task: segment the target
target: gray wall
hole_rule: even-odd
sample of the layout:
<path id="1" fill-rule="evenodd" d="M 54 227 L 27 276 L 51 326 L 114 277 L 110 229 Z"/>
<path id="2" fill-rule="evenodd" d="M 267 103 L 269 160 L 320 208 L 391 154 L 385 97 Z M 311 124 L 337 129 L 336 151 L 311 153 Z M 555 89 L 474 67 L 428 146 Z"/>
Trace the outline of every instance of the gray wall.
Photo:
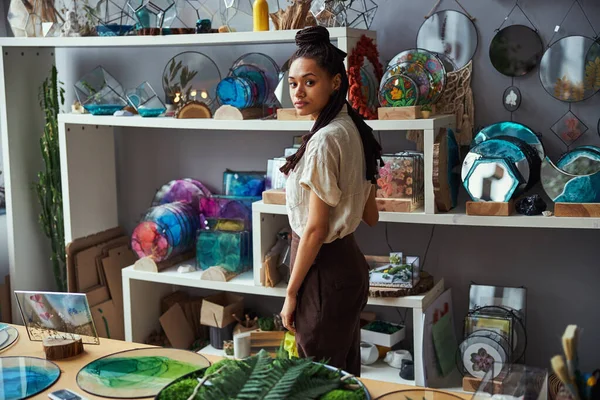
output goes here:
<path id="1" fill-rule="evenodd" d="M 467 308 L 468 285 L 471 281 L 493 285 L 524 286 L 528 288 L 528 322 L 529 344 L 526 361 L 531 365 L 548 366 L 549 357 L 560 351 L 560 337 L 566 324 L 575 322 L 586 329 L 581 341 L 581 362 L 584 368 L 595 368 L 600 360 L 600 346 L 592 344 L 600 333 L 600 320 L 596 305 L 600 298 L 597 287 L 600 277 L 595 247 L 600 236 L 598 231 L 455 227 L 437 226 L 435 230 L 425 268 L 453 288 L 456 319 L 462 320 Z M 267 158 L 280 155 L 283 147 L 290 144 L 292 133 L 205 132 L 120 129 L 117 136 L 120 221 L 127 229 L 131 229 L 150 202 L 155 190 L 168 179 L 187 176 L 199 178 L 216 190 L 220 189 L 221 174 L 225 168 L 255 169 L 265 167 Z M 480 37 L 479 48 L 474 60 L 474 87 L 477 125 L 484 125 L 510 118 L 501 103 L 501 94 L 512 81 L 493 70 L 487 55 L 487 49 L 495 30 L 514 4 L 514 0 L 460 0 L 469 12 L 475 16 Z M 127 88 L 148 80 L 160 91 L 160 75 L 167 60 L 182 49 L 171 48 L 146 50 L 58 50 L 59 59 L 70 61 L 60 64 L 61 77 L 69 89 L 75 78 L 99 64 L 105 65 Z M 435 1 L 379 0 L 380 8 L 372 28 L 377 30 L 382 60 L 389 59 L 398 52 L 415 45 L 417 29 Z M 548 128 L 569 108 L 548 95 L 540 85 L 537 73 L 514 81 L 524 94 L 523 105 L 513 118 L 542 134 L 548 153 L 554 158 L 566 149 Z M 571 5 L 571 0 L 527 0 L 522 6 L 539 29 L 545 44 Z M 394 250 L 423 256 L 434 227 L 425 225 L 388 224 L 389 242 Z M 265 51 L 281 63 L 293 49 L 289 46 L 228 47 L 224 48 L 194 48 L 213 56 L 223 75 L 233 59 L 247 51 Z M 577 144 L 600 144 L 596 127 L 599 116 L 600 95 L 582 104 L 573 105 L 573 111 L 591 128 Z M 385 237 L 385 223 L 373 229 L 361 227 L 357 235 L 364 253 L 383 254 L 389 252 Z M 572 34 L 594 35 L 576 7 L 557 37 Z M 402 133 L 382 132 L 381 139 L 386 151 L 395 151 L 413 145 L 404 141 Z M 584 0 L 583 4 L 596 29 L 600 32 L 600 1 Z M 264 308 L 276 309 L 281 306 L 278 299 L 259 298 Z M 524 19 L 517 10 L 509 22 L 522 23 Z M 458 8 L 452 0 L 443 0 L 442 8 Z M 384 313 L 381 308 L 375 308 L 388 318 L 398 318 L 393 310 Z M 74 94 L 69 90 L 69 102 Z"/>

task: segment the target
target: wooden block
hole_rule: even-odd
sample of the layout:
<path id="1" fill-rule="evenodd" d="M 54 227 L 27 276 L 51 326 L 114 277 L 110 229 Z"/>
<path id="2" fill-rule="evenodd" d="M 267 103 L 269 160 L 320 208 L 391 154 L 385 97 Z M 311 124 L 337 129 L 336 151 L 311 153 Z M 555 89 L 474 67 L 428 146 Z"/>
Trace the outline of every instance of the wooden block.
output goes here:
<path id="1" fill-rule="evenodd" d="M 557 217 L 585 217 L 600 218 L 600 203 L 555 203 L 554 214 Z"/>
<path id="2" fill-rule="evenodd" d="M 226 282 L 234 278 L 238 274 L 228 271 L 223 268 L 219 266 L 213 266 L 204 271 L 201 276 L 201 280 L 208 280 L 213 281 Z"/>
<path id="3" fill-rule="evenodd" d="M 376 202 L 378 210 L 384 212 L 411 212 L 417 209 L 422 206 L 422 205 L 417 202 L 415 202 L 411 199 L 389 198 L 376 198 Z"/>
<path id="4" fill-rule="evenodd" d="M 256 331 L 250 333 L 250 347 L 251 355 L 256 355 L 262 348 L 266 351 L 273 357 L 275 357 L 277 352 L 280 347 L 281 343 L 284 339 L 285 335 L 285 331 Z"/>
<path id="5" fill-rule="evenodd" d="M 402 120 L 421 119 L 421 106 L 411 106 L 409 107 L 378 107 L 378 120 Z"/>
<path id="6" fill-rule="evenodd" d="M 189 101 L 175 112 L 175 118 L 182 119 L 212 118 L 212 113 L 209 107 L 205 104 L 201 102 L 195 101 Z"/>
<path id="7" fill-rule="evenodd" d="M 76 339 L 59 337 L 48 337 L 43 339 L 43 347 L 45 354 L 47 360 L 60 360 L 73 357 L 80 354 L 84 351 L 83 343 L 81 338 Z"/>
<path id="8" fill-rule="evenodd" d="M 171 267 L 175 265 L 180 264 L 191 259 L 195 256 L 194 252 L 187 252 L 167 260 L 156 263 L 151 256 L 143 257 L 137 260 L 134 264 L 134 270 L 149 272 L 160 272 L 160 271 Z"/>
<path id="9" fill-rule="evenodd" d="M 509 216 L 513 214 L 515 209 L 514 207 L 514 203 L 512 200 L 509 202 L 480 202 L 468 201 L 466 204 L 466 211 L 467 215 L 476 216 Z"/>
<path id="10" fill-rule="evenodd" d="M 262 197 L 264 204 L 269 204 L 286 205 L 286 194 L 285 190 L 281 189 L 272 189 L 263 192 Z"/>
<path id="11" fill-rule="evenodd" d="M 251 108 L 239 109 L 230 105 L 223 105 L 215 111 L 213 119 L 218 120 L 244 120 L 259 119 L 264 117 L 265 115 L 263 108 Z"/>
<path id="12" fill-rule="evenodd" d="M 463 379 L 463 390 L 469 392 L 476 392 L 482 382 L 482 378 L 477 378 L 470 376 L 464 376 Z M 493 383 L 493 394 L 502 394 L 502 381 L 494 380 Z"/>
<path id="13" fill-rule="evenodd" d="M 282 109 L 278 109 L 277 112 L 277 120 L 291 120 L 295 121 L 304 120 L 312 120 L 312 116 L 310 115 L 302 116 L 298 115 L 295 109 L 293 108 L 286 108 Z"/>

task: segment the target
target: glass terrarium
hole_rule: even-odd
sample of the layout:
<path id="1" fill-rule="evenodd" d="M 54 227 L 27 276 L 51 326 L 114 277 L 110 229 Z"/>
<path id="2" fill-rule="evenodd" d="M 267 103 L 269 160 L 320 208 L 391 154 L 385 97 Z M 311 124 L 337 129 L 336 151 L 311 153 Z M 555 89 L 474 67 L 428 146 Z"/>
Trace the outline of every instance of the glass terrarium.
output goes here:
<path id="1" fill-rule="evenodd" d="M 166 107 L 160 99 L 152 87 L 148 82 L 144 82 L 136 88 L 127 92 L 127 98 L 130 104 L 136 109 L 140 116 L 145 117 L 156 117 L 162 114 L 166 111 Z"/>
<path id="2" fill-rule="evenodd" d="M 170 27 L 177 17 L 178 9 L 175 0 L 128 0 L 126 6 L 130 13 L 134 15 L 137 21 L 139 29 L 166 28 Z"/>
<path id="3" fill-rule="evenodd" d="M 405 256 L 401 253 L 390 253 L 389 263 L 375 268 L 369 272 L 370 286 L 375 287 L 404 288 L 412 288 L 416 286 L 420 279 L 420 261 L 419 257 L 409 256 Z"/>
<path id="4" fill-rule="evenodd" d="M 503 399 L 548 400 L 548 373 L 546 369 L 527 366 L 520 364 L 512 364 L 503 375 L 494 377 L 496 374 L 495 368 L 491 368 L 485 375 L 478 388 L 471 399 L 474 400 L 485 400 L 498 397 L 499 393 Z"/>
<path id="5" fill-rule="evenodd" d="M 223 177 L 223 186 L 225 195 L 232 196 L 237 196 L 244 197 L 248 196 L 257 197 L 262 195 L 262 193 L 265 189 L 265 172 L 259 171 L 237 171 L 225 170 Z"/>
<path id="6" fill-rule="evenodd" d="M 74 84 L 76 95 L 78 100 L 87 111 L 93 115 L 113 115 L 116 111 L 120 110 L 127 105 L 127 103 L 122 85 L 110 74 L 100 65 L 85 75 Z"/>
<path id="7" fill-rule="evenodd" d="M 83 5 L 88 17 L 93 20 L 96 25 L 96 30 L 99 36 L 120 36 L 125 35 L 132 31 L 135 26 L 135 21 L 131 14 L 129 14 L 127 9 L 122 2 L 114 0 L 99 0 L 94 7 Z"/>
<path id="8" fill-rule="evenodd" d="M 418 152 L 400 152 L 402 153 L 384 155 L 382 158 L 384 162 L 384 166 L 379 169 L 377 197 L 382 198 L 411 199 L 413 203 L 422 204 L 424 199 L 424 167 L 423 154 Z"/>
<path id="9" fill-rule="evenodd" d="M 197 265 L 204 270 L 214 266 L 219 266 L 230 272 L 237 273 L 241 273 L 250 267 L 252 262 L 251 233 L 246 230 L 240 231 L 236 229 L 243 225 L 243 220 L 236 224 L 235 221 L 222 221 L 214 220 L 207 223 L 208 229 L 203 229 L 198 231 L 196 250 Z"/>

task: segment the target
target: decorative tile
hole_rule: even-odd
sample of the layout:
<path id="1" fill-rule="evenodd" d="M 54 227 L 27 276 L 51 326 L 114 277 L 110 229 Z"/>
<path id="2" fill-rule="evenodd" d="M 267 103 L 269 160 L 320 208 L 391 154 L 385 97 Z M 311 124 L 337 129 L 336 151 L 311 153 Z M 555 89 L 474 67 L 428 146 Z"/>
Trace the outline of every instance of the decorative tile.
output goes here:
<path id="1" fill-rule="evenodd" d="M 588 129 L 588 128 L 575 114 L 568 110 L 551 128 L 552 132 L 563 141 L 566 146 L 570 146 L 580 138 Z"/>

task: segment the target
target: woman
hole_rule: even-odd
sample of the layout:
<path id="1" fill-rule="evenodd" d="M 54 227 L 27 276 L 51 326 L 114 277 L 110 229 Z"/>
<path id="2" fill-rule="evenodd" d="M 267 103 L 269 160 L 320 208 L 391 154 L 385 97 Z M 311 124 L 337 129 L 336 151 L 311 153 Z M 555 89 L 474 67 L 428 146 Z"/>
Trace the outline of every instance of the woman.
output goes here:
<path id="1" fill-rule="evenodd" d="M 292 57 L 289 73 L 290 94 L 298 115 L 311 115 L 315 121 L 310 133 L 304 136 L 302 145 L 296 154 L 288 158 L 281 171 L 288 175 L 286 186 L 286 206 L 293 234 L 292 247 L 292 271 L 281 316 L 285 327 L 295 333 L 299 355 L 328 363 L 358 376 L 360 372 L 360 313 L 366 304 L 368 295 L 368 266 L 352 235 L 362 220 L 372 227 L 378 222 L 378 213 L 375 201 L 375 189 L 377 162 L 381 160 L 381 147 L 374 137 L 370 128 L 348 104 L 346 98 L 349 85 L 343 61 L 347 54 L 330 44 L 327 28 L 311 27 L 296 33 L 296 43 L 298 48 Z"/>

